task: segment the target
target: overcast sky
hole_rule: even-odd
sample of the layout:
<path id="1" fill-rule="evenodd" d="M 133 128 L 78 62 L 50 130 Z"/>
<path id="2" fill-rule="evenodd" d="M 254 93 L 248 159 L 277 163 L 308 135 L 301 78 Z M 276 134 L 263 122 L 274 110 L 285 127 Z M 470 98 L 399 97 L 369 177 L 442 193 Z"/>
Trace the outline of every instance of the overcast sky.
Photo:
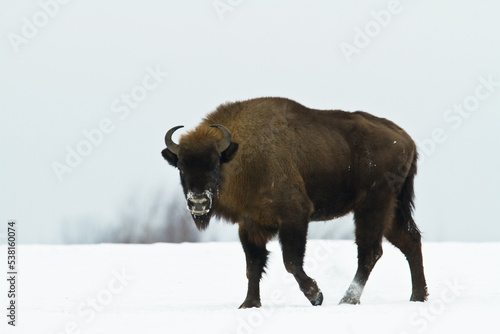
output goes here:
<path id="1" fill-rule="evenodd" d="M 176 125 L 195 126 L 203 116 L 224 102 L 263 96 L 281 96 L 293 99 L 309 107 L 327 109 L 361 110 L 392 120 L 407 130 L 419 146 L 421 158 L 416 184 L 416 219 L 426 241 L 500 241 L 500 221 L 496 210 L 500 202 L 500 115 L 500 4 L 496 1 L 277 1 L 96 1 L 38 1 L 0 1 L 0 150 L 0 222 L 4 227 L 9 219 L 16 219 L 21 227 L 19 239 L 27 243 L 56 243 L 62 241 L 62 230 L 79 220 L 113 221 L 129 198 L 136 196 L 146 202 L 160 191 L 168 197 L 181 192 L 177 172 L 160 157 L 165 131 Z"/>

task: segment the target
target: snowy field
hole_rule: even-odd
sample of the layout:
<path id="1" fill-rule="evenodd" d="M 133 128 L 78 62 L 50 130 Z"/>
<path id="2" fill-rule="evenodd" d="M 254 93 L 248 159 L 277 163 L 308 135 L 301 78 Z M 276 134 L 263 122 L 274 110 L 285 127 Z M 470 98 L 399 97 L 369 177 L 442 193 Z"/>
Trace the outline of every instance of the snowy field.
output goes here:
<path id="1" fill-rule="evenodd" d="M 268 270 L 261 284 L 262 309 L 237 310 L 246 293 L 244 254 L 239 243 L 124 245 L 107 244 L 97 245 L 52 246 L 21 245 L 18 249 L 19 270 L 17 327 L 7 326 L 4 315 L 2 327 L 8 327 L 8 333 L 46 334 L 67 333 L 228 333 L 499 333 L 497 317 L 500 313 L 500 243 L 424 243 L 424 261 L 430 296 L 427 303 L 408 302 L 411 291 L 409 269 L 403 255 L 388 243 L 384 243 L 384 254 L 372 273 L 364 292 L 361 305 L 337 305 L 356 271 L 356 248 L 352 241 L 311 241 L 307 245 L 306 270 L 310 276 L 316 279 L 325 296 L 323 306 L 312 307 L 300 291 L 292 276 L 286 273 L 281 261 L 281 254 L 278 242 L 270 243 L 271 256 Z"/>

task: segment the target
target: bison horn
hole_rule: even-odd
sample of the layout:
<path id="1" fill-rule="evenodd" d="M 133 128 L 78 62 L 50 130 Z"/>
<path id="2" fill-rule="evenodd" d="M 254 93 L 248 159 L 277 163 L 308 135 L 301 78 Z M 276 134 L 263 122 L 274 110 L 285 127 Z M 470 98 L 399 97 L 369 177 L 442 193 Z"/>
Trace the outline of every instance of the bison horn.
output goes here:
<path id="1" fill-rule="evenodd" d="M 172 128 L 166 133 L 165 138 L 165 143 L 168 149 L 173 153 L 177 155 L 178 155 L 179 149 L 179 145 L 173 142 L 172 138 L 171 138 L 174 132 L 178 129 L 183 127 L 182 124 L 181 126 L 177 126 Z"/>
<path id="2" fill-rule="evenodd" d="M 229 130 L 224 126 L 219 124 L 210 125 L 210 127 L 219 128 L 224 134 L 224 138 L 221 141 L 217 143 L 217 149 L 219 153 L 221 153 L 227 149 L 231 143 L 231 134 Z"/>

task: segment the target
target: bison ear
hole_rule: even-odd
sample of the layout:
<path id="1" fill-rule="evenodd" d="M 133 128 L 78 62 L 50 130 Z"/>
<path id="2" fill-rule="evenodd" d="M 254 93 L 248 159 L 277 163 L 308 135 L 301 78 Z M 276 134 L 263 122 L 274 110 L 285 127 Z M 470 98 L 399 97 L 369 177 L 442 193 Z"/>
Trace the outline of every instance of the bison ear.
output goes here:
<path id="1" fill-rule="evenodd" d="M 162 151 L 161 153 L 163 157 L 171 166 L 177 167 L 178 158 L 177 155 L 172 152 L 167 148 L 163 150 Z"/>
<path id="2" fill-rule="evenodd" d="M 221 163 L 226 163 L 232 160 L 234 157 L 238 149 L 238 144 L 234 142 L 231 142 L 227 149 L 222 152 L 221 157 Z"/>

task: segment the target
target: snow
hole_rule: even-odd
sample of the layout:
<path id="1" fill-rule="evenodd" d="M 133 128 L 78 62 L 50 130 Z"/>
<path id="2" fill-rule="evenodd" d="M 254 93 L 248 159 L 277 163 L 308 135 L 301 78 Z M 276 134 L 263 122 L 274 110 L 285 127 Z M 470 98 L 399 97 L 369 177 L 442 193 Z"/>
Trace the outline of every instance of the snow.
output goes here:
<path id="1" fill-rule="evenodd" d="M 262 309 L 237 310 L 246 295 L 246 284 L 244 255 L 239 243 L 162 244 L 138 245 L 105 244 L 97 245 L 22 245 L 18 247 L 19 272 L 18 285 L 18 317 L 16 328 L 6 325 L 5 314 L 2 326 L 8 328 L 8 333 L 216 333 L 368 333 L 498 333 L 497 318 L 500 313 L 500 289 L 498 283 L 500 279 L 500 243 L 423 243 L 424 262 L 430 296 L 427 303 L 409 302 L 411 288 L 409 268 L 403 255 L 389 243 L 384 243 L 384 254 L 377 264 L 366 286 L 359 305 L 337 305 L 356 271 L 356 248 L 352 241 L 329 241 L 309 240 L 305 264 L 306 272 L 317 281 L 324 295 L 324 305 L 316 307 L 311 306 L 299 289 L 293 277 L 286 272 L 282 263 L 279 245 L 275 240 L 267 248 L 272 252 L 267 272 L 261 283 Z M 2 282 L 2 291 L 6 291 L 6 282 Z"/>

